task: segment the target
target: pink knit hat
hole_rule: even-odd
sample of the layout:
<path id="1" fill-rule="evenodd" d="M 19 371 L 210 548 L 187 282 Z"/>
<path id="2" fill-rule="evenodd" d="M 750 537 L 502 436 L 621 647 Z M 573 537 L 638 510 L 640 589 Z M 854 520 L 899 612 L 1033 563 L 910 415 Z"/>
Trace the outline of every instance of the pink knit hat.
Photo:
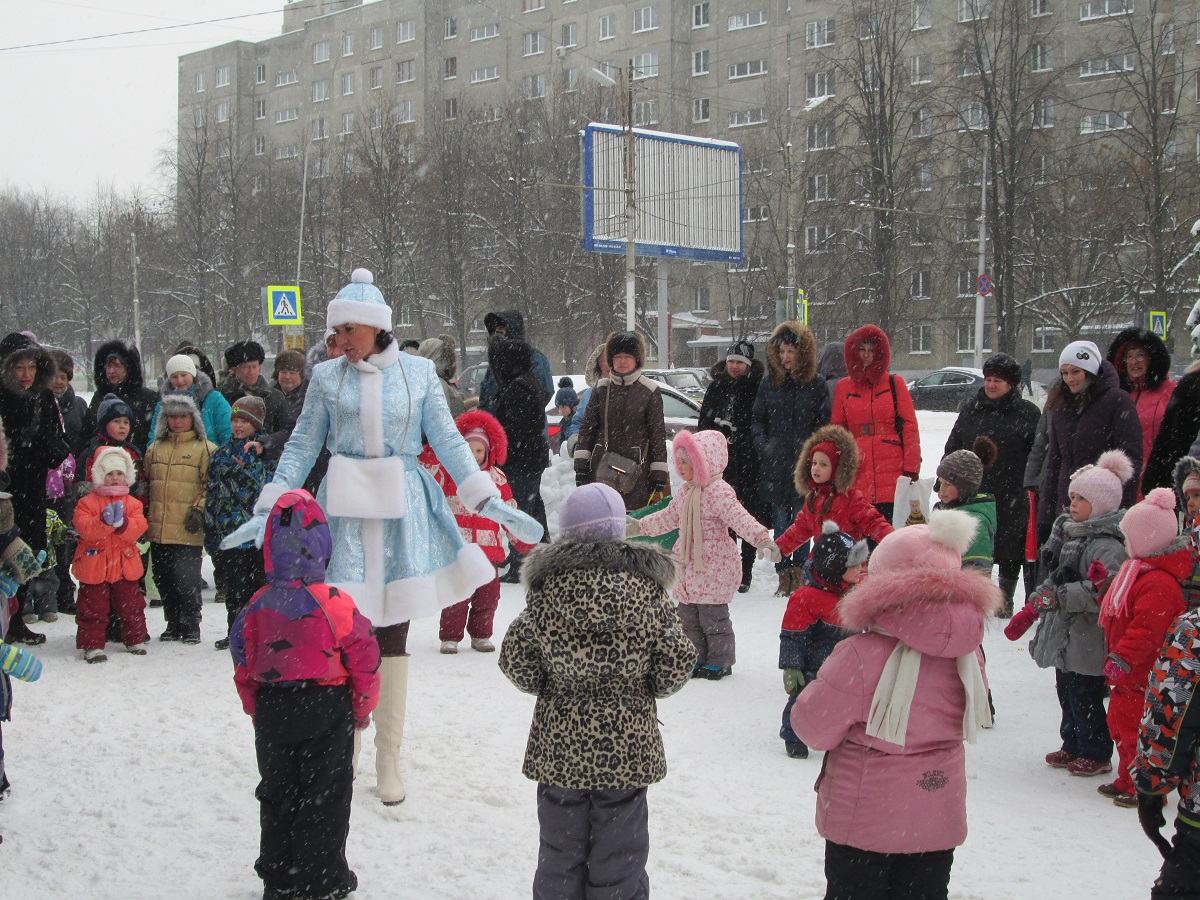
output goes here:
<path id="1" fill-rule="evenodd" d="M 1101 454 L 1096 464 L 1083 466 L 1073 474 L 1069 486 L 1069 492 L 1080 495 L 1092 505 L 1092 516 L 1100 516 L 1116 510 L 1122 502 L 1122 486 L 1133 476 L 1133 466 L 1128 456 L 1120 450 L 1111 450 Z"/>
<path id="2" fill-rule="evenodd" d="M 1176 513 L 1176 499 L 1173 491 L 1167 488 L 1157 488 L 1150 491 L 1143 501 L 1134 506 L 1126 512 L 1119 526 L 1127 539 L 1132 556 L 1137 559 L 1144 559 L 1158 555 L 1166 550 L 1178 534 L 1178 521 Z"/>
<path id="3" fill-rule="evenodd" d="M 930 516 L 928 525 L 914 525 L 898 529 L 885 537 L 870 556 L 869 571 L 872 576 L 908 570 L 932 568 L 953 571 L 961 568 L 962 555 L 970 546 L 978 527 L 977 519 L 966 513 L 956 510 L 935 510 Z"/>

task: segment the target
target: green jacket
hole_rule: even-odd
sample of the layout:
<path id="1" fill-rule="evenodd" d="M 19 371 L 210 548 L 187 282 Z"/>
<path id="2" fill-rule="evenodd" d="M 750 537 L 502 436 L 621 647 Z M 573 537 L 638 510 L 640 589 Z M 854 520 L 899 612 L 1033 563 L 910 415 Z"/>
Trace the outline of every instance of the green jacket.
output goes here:
<path id="1" fill-rule="evenodd" d="M 962 557 L 963 568 L 978 569 L 990 574 L 993 563 L 995 537 L 997 528 L 997 511 L 994 497 L 989 494 L 979 493 L 969 498 L 957 500 L 948 505 L 940 502 L 934 507 L 940 509 L 957 509 L 970 515 L 978 521 L 978 528 L 970 546 Z"/>

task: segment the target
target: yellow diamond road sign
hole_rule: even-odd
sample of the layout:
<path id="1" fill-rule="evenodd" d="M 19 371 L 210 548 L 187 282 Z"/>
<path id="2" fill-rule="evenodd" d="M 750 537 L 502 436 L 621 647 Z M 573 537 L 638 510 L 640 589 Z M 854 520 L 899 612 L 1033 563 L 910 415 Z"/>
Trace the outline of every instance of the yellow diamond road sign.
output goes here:
<path id="1" fill-rule="evenodd" d="M 300 292 L 298 286 L 267 286 L 267 316 L 269 325 L 302 325 L 303 321 Z"/>

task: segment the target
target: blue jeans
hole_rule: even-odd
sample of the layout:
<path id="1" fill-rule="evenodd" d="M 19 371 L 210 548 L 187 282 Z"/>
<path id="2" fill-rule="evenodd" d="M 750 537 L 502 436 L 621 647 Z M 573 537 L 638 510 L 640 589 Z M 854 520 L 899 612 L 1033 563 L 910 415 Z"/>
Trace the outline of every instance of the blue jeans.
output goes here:
<path id="1" fill-rule="evenodd" d="M 1108 729 L 1106 712 L 1104 706 L 1105 680 L 1103 676 L 1085 675 L 1056 669 L 1056 687 L 1062 714 L 1060 729 L 1063 750 L 1068 753 L 1091 760 L 1110 761 L 1113 753 L 1113 742 Z"/>
<path id="2" fill-rule="evenodd" d="M 771 500 L 771 515 L 773 535 L 776 540 L 793 524 L 803 502 L 798 496 L 782 502 Z M 802 567 L 809 554 L 809 545 L 807 541 L 790 556 L 783 557 L 776 565 L 777 572 L 794 567 Z"/>

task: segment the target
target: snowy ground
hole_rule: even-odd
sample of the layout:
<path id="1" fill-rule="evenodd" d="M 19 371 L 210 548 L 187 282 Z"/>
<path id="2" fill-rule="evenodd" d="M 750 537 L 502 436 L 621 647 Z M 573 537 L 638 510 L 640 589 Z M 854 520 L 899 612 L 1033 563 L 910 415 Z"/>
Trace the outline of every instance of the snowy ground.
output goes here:
<path id="1" fill-rule="evenodd" d="M 16 684 L 13 722 L 4 726 L 6 765 L 15 790 L 0 808 L 5 885 L 23 896 L 117 898 L 172 897 L 252 899 L 262 895 L 253 867 L 258 837 L 252 731 L 234 690 L 228 656 L 211 648 L 224 629 L 224 607 L 206 603 L 201 647 L 154 643 L 145 659 L 115 652 L 106 665 L 85 666 L 76 655 L 72 619 L 46 626 L 45 673 L 38 684 Z M 735 676 L 718 683 L 694 682 L 659 706 L 671 774 L 650 792 L 652 846 L 649 868 L 655 896 L 672 898 L 817 898 L 823 894 L 823 844 L 813 829 L 814 785 L 821 759 L 788 759 L 776 734 L 785 697 L 776 663 L 784 599 L 772 597 L 773 574 L 760 563 L 752 592 L 736 597 L 731 608 L 739 643 Z M 374 797 L 373 748 L 365 746 L 347 853 L 361 883 L 359 898 L 516 898 L 528 896 L 538 846 L 534 786 L 519 774 L 534 698 L 518 693 L 497 670 L 496 657 L 466 650 L 455 657 L 439 656 L 435 619 L 413 623 L 411 680 L 403 767 L 409 794 L 403 806 L 388 810 Z M 1021 643 L 1011 644 L 993 627 L 985 641 L 998 724 L 968 750 L 970 836 L 956 854 L 951 897 L 981 899 L 1145 896 L 1160 864 L 1152 846 L 1140 833 L 1134 811 L 1119 809 L 1094 793 L 1099 780 L 1074 778 L 1044 765 L 1042 755 L 1058 746 L 1053 673 L 1035 668 Z M 944 413 L 921 413 L 926 475 L 932 473 L 954 416 Z M 504 585 L 496 638 L 524 604 L 519 588 Z M 148 611 L 152 636 L 164 627 L 159 609 Z"/>

